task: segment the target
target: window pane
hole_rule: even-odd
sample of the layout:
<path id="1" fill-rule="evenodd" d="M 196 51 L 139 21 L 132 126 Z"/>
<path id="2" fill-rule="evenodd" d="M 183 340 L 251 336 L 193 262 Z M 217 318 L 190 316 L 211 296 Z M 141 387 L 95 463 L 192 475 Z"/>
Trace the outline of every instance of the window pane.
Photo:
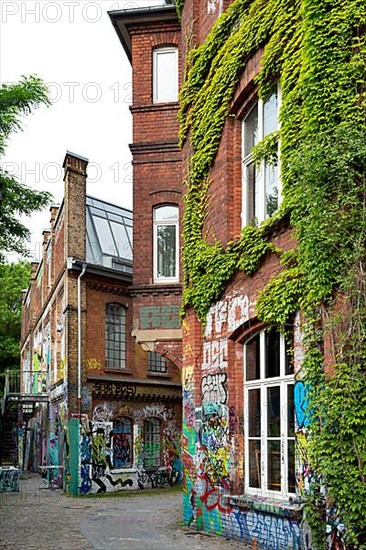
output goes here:
<path id="1" fill-rule="evenodd" d="M 278 208 L 278 166 L 270 165 L 265 163 L 265 180 L 266 202 L 266 216 L 268 217 L 274 214 Z"/>
<path id="2" fill-rule="evenodd" d="M 117 251 L 116 252 L 119 257 L 126 258 L 131 258 L 131 248 L 129 240 L 126 231 L 125 227 L 121 224 L 116 223 L 114 222 L 110 222 L 116 243 L 117 247 Z"/>
<path id="3" fill-rule="evenodd" d="M 277 85 L 273 90 L 268 98 L 264 103 L 263 108 L 263 127 L 264 137 L 268 134 L 278 129 L 278 96 Z"/>
<path id="4" fill-rule="evenodd" d="M 296 489 L 295 468 L 295 441 L 293 440 L 288 440 L 288 491 L 294 493 L 295 493 Z"/>
<path id="5" fill-rule="evenodd" d="M 290 334 L 286 334 L 285 339 L 285 374 L 288 375 L 293 375 L 294 373 L 293 349 L 293 335 L 292 330 Z"/>
<path id="6" fill-rule="evenodd" d="M 267 388 L 267 427 L 268 434 L 266 434 L 270 437 L 279 437 L 281 434 L 280 426 L 281 422 L 280 412 L 280 386 L 276 386 Z"/>
<path id="7" fill-rule="evenodd" d="M 160 354 L 156 352 L 148 352 L 148 370 L 151 372 L 155 372 L 166 373 L 167 369 L 167 362 L 165 357 L 164 357 Z"/>
<path id="8" fill-rule="evenodd" d="M 147 468 L 154 468 L 160 466 L 160 450 L 161 446 L 160 427 L 160 421 L 155 418 L 151 418 L 144 421 L 144 466 Z"/>
<path id="9" fill-rule="evenodd" d="M 121 468 L 132 467 L 132 425 L 131 420 L 127 419 L 114 420 L 113 427 L 112 449 L 113 451 L 113 468 Z"/>
<path id="10" fill-rule="evenodd" d="M 154 80 L 155 84 L 154 97 L 154 101 L 159 102 L 169 102 L 178 100 L 178 60 L 177 49 L 169 49 L 163 50 L 164 49 L 154 52 Z"/>
<path id="11" fill-rule="evenodd" d="M 126 311 L 123 306 L 116 304 L 107 304 L 106 309 L 105 332 L 106 368 L 121 368 L 126 366 Z"/>
<path id="12" fill-rule="evenodd" d="M 254 380 L 260 378 L 260 334 L 258 334 L 248 342 L 245 347 L 246 351 L 246 380 Z"/>
<path id="13" fill-rule="evenodd" d="M 157 277 L 176 277 L 176 225 L 159 225 L 157 228 Z"/>
<path id="14" fill-rule="evenodd" d="M 268 441 L 268 458 L 267 456 L 268 464 L 267 470 L 268 474 L 268 489 L 271 490 L 281 491 L 281 464 L 280 445 L 280 441 Z"/>
<path id="15" fill-rule="evenodd" d="M 265 375 L 266 378 L 275 377 L 280 375 L 280 333 L 273 328 L 266 332 L 265 335 Z"/>
<path id="16" fill-rule="evenodd" d="M 246 165 L 246 179 L 247 183 L 246 188 L 247 195 L 246 197 L 247 219 L 247 223 L 253 224 L 260 219 L 259 204 L 259 172 L 254 162 L 250 164 Z"/>
<path id="17" fill-rule="evenodd" d="M 93 215 L 93 219 L 96 229 L 97 233 L 101 246 L 103 252 L 112 255 L 116 255 L 116 247 L 114 242 L 109 224 L 107 220 Z"/>
<path id="18" fill-rule="evenodd" d="M 249 403 L 248 402 L 249 433 L 249 437 L 260 437 L 261 433 L 261 413 L 260 392 L 260 388 L 248 391 L 248 395 Z"/>
<path id="19" fill-rule="evenodd" d="M 294 385 L 292 384 L 287 386 L 287 415 L 288 431 L 288 435 L 289 437 L 294 436 L 295 428 L 295 420 L 294 397 Z"/>
<path id="20" fill-rule="evenodd" d="M 178 221 L 178 207 L 174 206 L 162 206 L 164 207 L 159 207 L 154 209 L 154 220 L 157 221 Z"/>
<path id="21" fill-rule="evenodd" d="M 255 488 L 261 488 L 261 444 L 259 440 L 250 440 L 249 443 L 249 486 Z"/>
<path id="22" fill-rule="evenodd" d="M 245 120 L 244 125 L 244 158 L 250 153 L 253 148 L 253 146 L 257 144 L 259 140 L 258 129 L 258 104 L 256 104 L 250 112 Z"/>

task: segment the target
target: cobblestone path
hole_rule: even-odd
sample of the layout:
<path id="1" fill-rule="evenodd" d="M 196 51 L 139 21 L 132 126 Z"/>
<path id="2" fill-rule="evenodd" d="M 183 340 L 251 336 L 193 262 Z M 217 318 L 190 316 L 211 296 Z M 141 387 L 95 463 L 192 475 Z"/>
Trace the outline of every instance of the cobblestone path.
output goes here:
<path id="1" fill-rule="evenodd" d="M 184 530 L 180 523 L 182 494 L 178 491 L 160 491 L 155 494 L 135 493 L 129 496 L 119 496 L 100 498 L 68 498 L 58 490 L 42 489 L 39 476 L 32 476 L 28 479 L 21 481 L 21 489 L 19 493 L 0 493 L 0 548 L 11 550 L 82 550 L 86 549 L 113 550 L 245 550 L 245 545 L 223 539 L 219 537 L 213 537 Z"/>

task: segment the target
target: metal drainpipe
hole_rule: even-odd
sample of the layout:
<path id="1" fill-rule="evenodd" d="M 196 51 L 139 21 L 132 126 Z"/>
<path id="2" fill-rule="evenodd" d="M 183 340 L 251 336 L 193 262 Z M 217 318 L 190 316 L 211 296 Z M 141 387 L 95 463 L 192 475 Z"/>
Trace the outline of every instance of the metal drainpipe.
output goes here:
<path id="1" fill-rule="evenodd" d="M 83 264 L 81 273 L 78 278 L 77 288 L 78 306 L 78 411 L 80 416 L 81 410 L 81 372 L 82 350 L 82 343 L 81 320 L 81 281 L 86 271 L 87 265 Z"/>

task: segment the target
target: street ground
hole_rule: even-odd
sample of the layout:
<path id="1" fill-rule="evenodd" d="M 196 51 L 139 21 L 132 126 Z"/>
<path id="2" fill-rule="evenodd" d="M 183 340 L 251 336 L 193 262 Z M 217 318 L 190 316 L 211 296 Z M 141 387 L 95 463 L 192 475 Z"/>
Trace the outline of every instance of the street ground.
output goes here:
<path id="1" fill-rule="evenodd" d="M 245 550 L 245 545 L 218 537 L 213 537 L 182 528 L 181 511 L 182 494 L 180 488 L 169 489 L 165 491 L 131 493 L 112 496 L 74 498 L 65 496 L 60 490 L 42 489 L 39 475 L 32 475 L 21 481 L 20 493 L 0 493 L 0 548 L 11 550 L 85 550 L 89 549 L 104 550 L 222 550 Z"/>

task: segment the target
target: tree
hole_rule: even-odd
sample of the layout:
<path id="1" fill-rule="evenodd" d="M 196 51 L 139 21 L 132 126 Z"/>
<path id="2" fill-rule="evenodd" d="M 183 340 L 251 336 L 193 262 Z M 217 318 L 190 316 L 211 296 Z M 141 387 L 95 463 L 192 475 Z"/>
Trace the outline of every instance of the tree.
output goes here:
<path id="1" fill-rule="evenodd" d="M 25 262 L 21 262 L 10 264 L 0 264 L 0 332 L 1 336 L 0 341 L 0 376 L 8 369 L 15 369 L 19 368 L 19 344 L 21 333 L 21 318 L 22 298 L 21 291 L 28 287 L 30 274 L 30 264 Z"/>
<path id="2" fill-rule="evenodd" d="M 4 262 L 6 250 L 26 255 L 25 241 L 29 238 L 30 232 L 19 220 L 18 216 L 24 215 L 29 216 L 35 211 L 41 210 L 50 203 L 51 197 L 50 193 L 36 191 L 30 188 L 23 183 L 18 181 L 0 167 L 0 262 Z M 42 104 L 49 105 L 47 88 L 41 79 L 33 75 L 28 77 L 22 76 L 19 83 L 8 85 L 4 84 L 0 88 L 0 156 L 4 154 L 7 141 L 11 132 L 22 130 L 21 116 L 30 114 L 33 110 Z"/>

